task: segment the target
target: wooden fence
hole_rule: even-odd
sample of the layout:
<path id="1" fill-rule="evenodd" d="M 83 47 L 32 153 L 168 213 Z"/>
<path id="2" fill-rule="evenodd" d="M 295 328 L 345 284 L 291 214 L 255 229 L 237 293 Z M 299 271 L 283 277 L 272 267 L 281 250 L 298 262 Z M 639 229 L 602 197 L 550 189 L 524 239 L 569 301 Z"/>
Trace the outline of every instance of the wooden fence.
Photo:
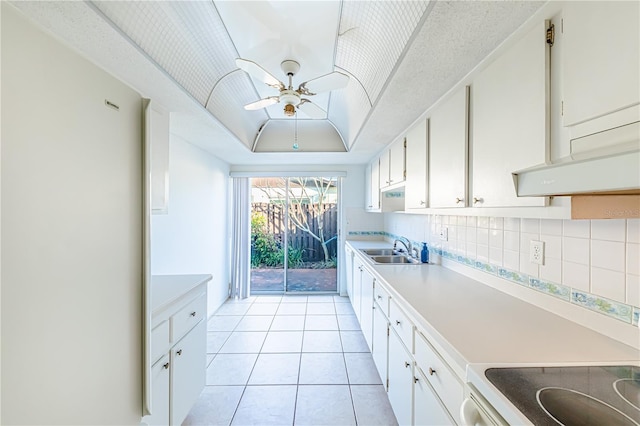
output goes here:
<path id="1" fill-rule="evenodd" d="M 298 216 L 303 215 L 306 219 L 312 232 L 318 236 L 318 221 L 315 215 L 320 214 L 323 221 L 323 229 L 324 239 L 328 242 L 327 246 L 330 258 L 337 256 L 337 205 L 333 203 L 320 204 L 322 205 L 296 204 L 289 205 L 290 213 Z M 308 233 L 295 226 L 292 220 L 289 220 L 289 246 L 303 250 L 303 262 L 316 262 L 325 260 L 321 243 Z M 266 217 L 267 227 L 267 232 L 272 234 L 277 240 L 282 242 L 285 235 L 285 205 L 268 203 L 252 203 L 252 212 L 262 213 Z"/>

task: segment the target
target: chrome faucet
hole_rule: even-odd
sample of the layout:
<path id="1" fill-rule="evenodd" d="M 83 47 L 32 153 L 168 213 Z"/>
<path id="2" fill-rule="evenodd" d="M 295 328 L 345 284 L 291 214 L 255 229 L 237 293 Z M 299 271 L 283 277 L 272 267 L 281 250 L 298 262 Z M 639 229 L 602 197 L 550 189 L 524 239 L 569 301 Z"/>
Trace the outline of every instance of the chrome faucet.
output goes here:
<path id="1" fill-rule="evenodd" d="M 402 245 L 405 247 L 407 255 L 411 257 L 413 256 L 413 248 L 411 242 L 405 237 L 398 237 L 398 238 L 394 240 L 393 249 L 396 250 L 397 244 L 398 242 L 403 244 Z"/>

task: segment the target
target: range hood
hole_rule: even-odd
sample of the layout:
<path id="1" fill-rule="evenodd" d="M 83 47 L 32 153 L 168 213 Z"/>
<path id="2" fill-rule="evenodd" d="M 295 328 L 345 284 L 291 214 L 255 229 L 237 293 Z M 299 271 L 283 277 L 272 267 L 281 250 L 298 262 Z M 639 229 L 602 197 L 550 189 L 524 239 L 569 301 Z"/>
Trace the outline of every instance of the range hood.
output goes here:
<path id="1" fill-rule="evenodd" d="M 551 164 L 543 164 L 512 173 L 517 195 L 521 197 L 534 196 L 557 196 L 587 194 L 640 194 L 640 121 L 613 129 L 571 140 L 571 155 Z"/>

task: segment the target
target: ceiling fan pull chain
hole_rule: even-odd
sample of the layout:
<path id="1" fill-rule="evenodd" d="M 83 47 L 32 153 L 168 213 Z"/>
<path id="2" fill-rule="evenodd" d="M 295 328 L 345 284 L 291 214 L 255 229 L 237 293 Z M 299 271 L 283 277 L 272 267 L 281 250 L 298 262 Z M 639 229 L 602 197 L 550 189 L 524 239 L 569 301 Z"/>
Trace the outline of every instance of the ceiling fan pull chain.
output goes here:
<path id="1" fill-rule="evenodd" d="M 294 150 L 298 150 L 299 149 L 298 140 L 298 128 L 297 121 L 298 123 L 297 115 L 297 111 L 295 112 L 294 123 L 294 143 L 292 147 Z"/>

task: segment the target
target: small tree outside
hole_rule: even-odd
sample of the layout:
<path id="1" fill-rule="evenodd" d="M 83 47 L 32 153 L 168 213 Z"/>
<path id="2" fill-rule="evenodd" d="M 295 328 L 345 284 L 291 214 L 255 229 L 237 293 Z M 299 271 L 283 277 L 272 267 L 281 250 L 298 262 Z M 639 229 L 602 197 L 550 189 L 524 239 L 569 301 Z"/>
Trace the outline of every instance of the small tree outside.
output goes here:
<path id="1" fill-rule="evenodd" d="M 336 238 L 336 235 L 328 235 L 328 229 L 330 234 L 336 233 L 334 226 L 327 227 L 324 208 L 329 204 L 334 205 L 336 198 L 336 184 L 335 179 L 330 179 L 313 177 L 291 178 L 287 187 L 286 183 L 287 178 L 265 179 L 262 185 L 258 187 L 270 204 L 277 204 L 284 205 L 288 199 L 289 204 L 288 213 L 289 223 L 299 230 L 307 234 L 319 243 L 322 251 L 324 265 L 335 268 L 335 258 L 331 256 L 328 247 L 329 242 Z M 304 251 L 306 247 L 295 247 L 295 249 Z M 268 219 L 264 218 L 265 226 Z"/>

